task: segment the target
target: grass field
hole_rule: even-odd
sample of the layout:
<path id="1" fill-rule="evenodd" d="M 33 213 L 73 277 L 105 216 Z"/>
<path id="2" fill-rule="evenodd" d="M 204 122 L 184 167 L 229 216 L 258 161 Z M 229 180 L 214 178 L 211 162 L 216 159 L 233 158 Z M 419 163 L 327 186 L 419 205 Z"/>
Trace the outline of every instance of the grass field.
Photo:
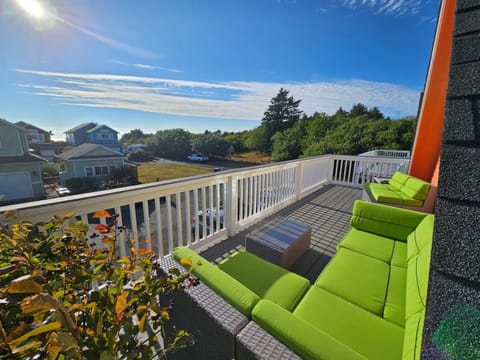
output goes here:
<path id="1" fill-rule="evenodd" d="M 270 163 L 270 156 L 264 153 L 259 152 L 255 151 L 249 151 L 251 152 L 247 152 L 239 154 L 235 154 L 231 156 L 230 160 L 235 161 L 244 162 L 248 162 L 258 164 L 266 164 Z"/>
<path id="2" fill-rule="evenodd" d="M 203 167 L 195 166 L 180 165 L 168 164 L 155 164 L 149 163 L 147 164 L 143 164 L 138 167 L 138 181 L 141 183 L 145 183 L 154 182 L 160 180 L 165 180 L 185 177 L 197 175 L 206 174 L 212 172 L 212 169 Z"/>

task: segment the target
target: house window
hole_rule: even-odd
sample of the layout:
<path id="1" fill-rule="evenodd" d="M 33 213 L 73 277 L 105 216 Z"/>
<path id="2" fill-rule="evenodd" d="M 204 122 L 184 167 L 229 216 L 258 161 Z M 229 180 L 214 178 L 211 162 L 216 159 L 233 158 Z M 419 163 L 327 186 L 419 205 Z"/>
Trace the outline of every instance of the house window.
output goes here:
<path id="1" fill-rule="evenodd" d="M 98 133 L 100 139 L 105 140 L 112 140 L 113 138 L 113 134 L 110 132 L 106 130 L 102 130 L 104 131 L 100 131 L 99 135 Z"/>
<path id="2" fill-rule="evenodd" d="M 94 176 L 99 176 L 106 175 L 110 174 L 111 170 L 115 168 L 112 166 L 97 166 L 95 167 L 86 167 L 85 169 L 85 173 L 87 177 Z"/>

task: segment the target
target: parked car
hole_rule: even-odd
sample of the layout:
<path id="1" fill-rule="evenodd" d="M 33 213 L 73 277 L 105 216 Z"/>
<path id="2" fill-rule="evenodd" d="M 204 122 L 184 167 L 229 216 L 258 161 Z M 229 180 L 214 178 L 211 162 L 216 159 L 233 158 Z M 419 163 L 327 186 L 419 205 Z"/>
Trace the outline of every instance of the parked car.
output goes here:
<path id="1" fill-rule="evenodd" d="M 212 211 L 210 209 L 206 209 L 205 212 L 202 210 L 198 211 L 197 216 L 192 218 L 192 237 L 195 233 L 195 228 L 198 226 L 199 237 L 201 238 L 203 235 L 203 227 L 206 226 L 206 236 L 210 235 L 210 220 L 212 215 L 213 221 L 213 228 L 215 232 L 217 225 L 217 221 L 219 221 L 219 228 L 222 229 L 224 228 L 224 213 L 222 208 L 217 213 L 217 209 L 213 208 Z"/>
<path id="2" fill-rule="evenodd" d="M 187 158 L 191 161 L 204 161 L 208 160 L 208 157 L 200 154 L 192 154 L 187 156 Z"/>
<path id="3" fill-rule="evenodd" d="M 57 195 L 60 196 L 66 196 L 71 194 L 71 193 L 69 189 L 65 187 L 58 187 L 56 190 Z"/>

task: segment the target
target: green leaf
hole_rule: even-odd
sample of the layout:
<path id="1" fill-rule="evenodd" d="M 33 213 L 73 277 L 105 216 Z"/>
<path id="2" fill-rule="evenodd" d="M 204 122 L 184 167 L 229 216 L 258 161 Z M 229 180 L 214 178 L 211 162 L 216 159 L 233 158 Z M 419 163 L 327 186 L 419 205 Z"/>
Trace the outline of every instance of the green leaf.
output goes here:
<path id="1" fill-rule="evenodd" d="M 11 294 L 34 293 L 40 293 L 42 290 L 42 286 L 35 281 L 31 279 L 24 279 L 20 280 L 15 280 L 10 283 L 7 288 L 7 293 Z"/>
<path id="2" fill-rule="evenodd" d="M 106 350 L 104 351 L 100 354 L 100 360 L 115 360 L 115 358 L 112 353 Z"/>
<path id="3" fill-rule="evenodd" d="M 9 343 L 11 346 L 16 348 L 17 346 L 18 345 L 24 342 L 30 338 L 38 335 L 44 333 L 53 331 L 58 329 L 62 326 L 60 322 L 52 322 L 35 329 L 14 340 Z"/>
<path id="4" fill-rule="evenodd" d="M 147 323 L 147 313 L 144 313 L 144 314 L 140 320 L 139 325 L 139 330 L 140 332 L 144 332 L 145 331 L 145 327 Z"/>
<path id="5" fill-rule="evenodd" d="M 22 346 L 15 348 L 12 352 L 12 354 L 20 354 L 20 355 L 28 352 L 34 349 L 38 348 L 42 346 L 42 342 L 40 341 L 32 341 Z"/>

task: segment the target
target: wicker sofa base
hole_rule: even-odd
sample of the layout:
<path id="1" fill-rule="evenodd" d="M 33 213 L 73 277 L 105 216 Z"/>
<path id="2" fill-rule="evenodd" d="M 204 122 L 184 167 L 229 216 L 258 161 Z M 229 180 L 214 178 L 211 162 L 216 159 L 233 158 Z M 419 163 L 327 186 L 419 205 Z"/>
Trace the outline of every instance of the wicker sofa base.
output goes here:
<path id="1" fill-rule="evenodd" d="M 204 284 L 176 292 L 171 296 L 163 297 L 163 301 L 172 302 L 171 321 L 177 328 L 186 330 L 193 335 L 195 344 L 186 348 L 178 350 L 168 355 L 168 359 L 178 360 L 183 359 L 231 359 L 236 358 L 236 336 L 248 323 L 248 319 Z M 171 258 L 165 258 L 158 262 L 160 275 L 168 275 L 168 269 L 174 267 L 184 272 L 183 267 Z"/>

